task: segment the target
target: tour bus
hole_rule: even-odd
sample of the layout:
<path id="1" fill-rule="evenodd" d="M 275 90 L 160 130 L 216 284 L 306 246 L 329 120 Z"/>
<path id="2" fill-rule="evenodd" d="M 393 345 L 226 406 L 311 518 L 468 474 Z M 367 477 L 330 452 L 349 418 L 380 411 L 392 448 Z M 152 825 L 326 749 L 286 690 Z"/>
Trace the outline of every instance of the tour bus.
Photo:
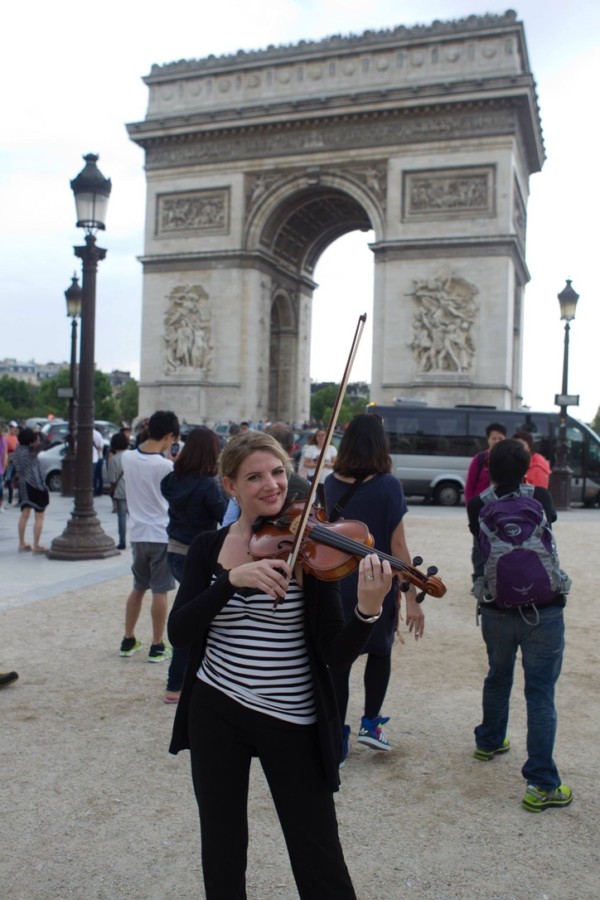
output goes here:
<path id="1" fill-rule="evenodd" d="M 453 408 L 439 408 L 407 402 L 393 406 L 379 406 L 373 403 L 367 407 L 367 412 L 381 416 L 389 440 L 394 472 L 401 481 L 406 495 L 421 496 L 439 505 L 450 506 L 460 504 L 465 485 L 468 467 L 473 456 L 488 447 L 484 431 L 489 423 L 502 423 L 506 428 L 508 437 L 522 429 L 532 433 L 536 449 L 554 465 L 559 426 L 559 412 L 537 412 L 526 409 L 516 411 L 478 406 L 457 406 Z M 587 425 L 568 415 L 567 420 L 568 464 L 572 471 L 571 502 L 591 506 L 600 502 L 600 437 Z"/>

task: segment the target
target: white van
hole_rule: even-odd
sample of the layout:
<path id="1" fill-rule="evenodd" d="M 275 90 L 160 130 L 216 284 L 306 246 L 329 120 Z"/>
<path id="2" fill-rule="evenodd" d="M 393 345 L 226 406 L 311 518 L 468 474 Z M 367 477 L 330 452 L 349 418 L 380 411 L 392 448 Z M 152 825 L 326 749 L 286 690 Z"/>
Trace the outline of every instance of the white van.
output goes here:
<path id="1" fill-rule="evenodd" d="M 509 437 L 520 429 L 532 432 L 536 449 L 553 464 L 559 427 L 559 412 L 536 412 L 526 409 L 515 411 L 484 407 L 459 406 L 450 408 L 405 404 L 394 406 L 368 405 L 367 412 L 381 417 L 389 440 L 394 472 L 402 483 L 406 495 L 421 496 L 439 505 L 452 506 L 461 502 L 469 464 L 475 454 L 487 448 L 485 429 L 491 423 L 504 424 Z M 567 415 L 568 462 L 572 471 L 571 502 L 591 506 L 600 501 L 600 437 L 588 426 Z"/>

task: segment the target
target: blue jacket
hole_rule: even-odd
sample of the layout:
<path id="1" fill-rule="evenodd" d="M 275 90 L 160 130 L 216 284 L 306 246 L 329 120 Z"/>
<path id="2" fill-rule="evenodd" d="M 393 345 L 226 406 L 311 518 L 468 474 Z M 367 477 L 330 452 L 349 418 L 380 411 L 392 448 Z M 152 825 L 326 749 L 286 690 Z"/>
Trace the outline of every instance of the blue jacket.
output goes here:
<path id="1" fill-rule="evenodd" d="M 222 521 L 227 505 L 227 499 L 218 481 L 214 477 L 188 474 L 180 476 L 173 470 L 161 480 L 161 492 L 169 504 L 169 523 L 166 531 L 169 537 L 189 546 L 198 534 L 207 530 L 215 530 Z"/>

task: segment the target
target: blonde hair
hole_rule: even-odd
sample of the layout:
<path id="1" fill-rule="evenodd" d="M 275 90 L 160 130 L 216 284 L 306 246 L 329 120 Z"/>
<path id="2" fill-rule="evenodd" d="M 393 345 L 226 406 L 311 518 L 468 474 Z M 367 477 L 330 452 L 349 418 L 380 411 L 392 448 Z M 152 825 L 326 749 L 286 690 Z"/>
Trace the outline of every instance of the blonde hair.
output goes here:
<path id="1" fill-rule="evenodd" d="M 278 441 L 268 433 L 255 431 L 251 431 L 235 435 L 229 440 L 221 453 L 219 460 L 219 473 L 221 477 L 225 477 L 234 480 L 240 466 L 248 456 L 256 452 L 270 452 L 280 460 L 286 471 L 288 478 L 292 470 L 292 465 L 288 455 Z"/>

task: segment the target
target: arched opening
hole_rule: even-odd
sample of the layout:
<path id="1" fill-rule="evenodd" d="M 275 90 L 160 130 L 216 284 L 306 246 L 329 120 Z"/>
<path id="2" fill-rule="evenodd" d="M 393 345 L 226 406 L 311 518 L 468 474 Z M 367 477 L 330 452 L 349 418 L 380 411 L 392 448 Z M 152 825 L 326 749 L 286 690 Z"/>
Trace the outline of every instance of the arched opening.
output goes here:
<path id="1" fill-rule="evenodd" d="M 316 184 L 306 177 L 295 191 L 281 188 L 264 197 L 261 213 L 249 228 L 249 244 L 256 236 L 258 247 L 271 259 L 275 273 L 272 282 L 269 348 L 268 416 L 289 419 L 291 410 L 296 410 L 295 421 L 303 421 L 310 416 L 310 380 L 340 381 L 359 316 L 366 311 L 368 327 L 364 332 L 359 351 L 356 380 L 370 381 L 373 292 L 373 257 L 368 245 L 374 238 L 372 217 L 380 224 L 371 199 L 355 184 L 328 184 L 324 176 Z M 283 297 L 287 305 L 286 322 L 281 321 Z"/>
<path id="2" fill-rule="evenodd" d="M 367 319 L 350 377 L 351 382 L 363 381 L 369 383 L 371 378 L 373 321 L 374 257 L 369 245 L 374 239 L 374 232 L 355 231 L 338 239 L 325 250 L 317 262 L 314 277 L 318 287 L 313 294 L 310 351 L 310 382 L 341 381 L 351 344 L 360 314 L 367 313 Z"/>

